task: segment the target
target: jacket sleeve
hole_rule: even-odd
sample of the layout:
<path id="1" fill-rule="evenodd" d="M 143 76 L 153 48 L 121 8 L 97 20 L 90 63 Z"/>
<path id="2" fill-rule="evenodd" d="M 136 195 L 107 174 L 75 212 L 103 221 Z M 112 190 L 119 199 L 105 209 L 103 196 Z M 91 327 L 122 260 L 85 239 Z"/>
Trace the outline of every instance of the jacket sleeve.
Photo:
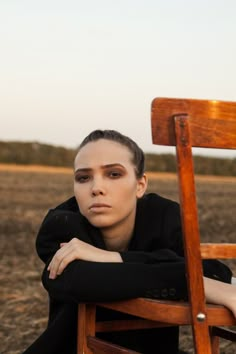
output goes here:
<path id="1" fill-rule="evenodd" d="M 147 297 L 171 299 L 184 299 L 187 295 L 184 259 L 171 250 L 165 249 L 151 252 L 133 251 L 122 252 L 121 255 L 124 263 L 105 263 L 89 262 L 77 260 L 68 265 L 62 274 L 55 279 L 49 279 L 49 273 L 47 270 L 47 266 L 53 256 L 60 246 L 60 242 L 67 242 L 73 237 L 78 237 L 88 243 L 92 243 L 81 224 L 78 224 L 78 216 L 70 212 L 56 212 L 50 211 L 40 228 L 36 243 L 37 250 L 40 257 L 46 264 L 42 277 L 43 284 L 50 296 L 58 300 L 65 302 L 98 301 L 109 301 L 125 299 L 143 296 Z M 206 266 L 210 275 L 212 271 Z"/>
<path id="2" fill-rule="evenodd" d="M 184 299 L 187 293 L 185 275 L 185 268 L 183 262 L 147 265 L 140 263 L 101 263 L 81 261 L 73 261 L 60 276 L 53 280 L 49 279 L 49 273 L 45 267 L 42 278 L 43 284 L 51 297 L 64 302 L 75 302 L 112 301 L 140 297 L 168 298 L 171 299 Z"/>
<path id="3" fill-rule="evenodd" d="M 161 264 L 167 263 L 171 264 L 172 263 L 175 267 L 176 262 L 184 262 L 184 258 L 179 256 L 174 252 L 168 249 L 162 249 L 151 252 L 121 252 L 121 256 L 124 262 L 139 263 L 152 264 L 163 263 Z M 204 276 L 220 281 L 228 283 L 231 283 L 233 274 L 230 268 L 223 263 L 217 260 L 213 260 L 203 260 L 202 262 L 203 268 L 203 272 Z"/>
<path id="4" fill-rule="evenodd" d="M 42 278 L 43 284 L 51 297 L 64 302 L 75 302 L 112 301 L 140 297 L 148 297 L 153 298 L 178 300 L 187 298 L 187 292 L 184 261 L 168 262 L 162 262 L 155 264 L 133 263 L 102 263 L 82 261 L 76 260 L 66 267 L 63 273 L 55 279 L 49 279 L 49 273 L 45 267 Z M 217 274 L 218 281 L 220 276 L 223 281 L 230 282 L 230 276 L 231 272 L 218 261 L 204 261 L 203 268 L 207 276 L 214 279 Z"/>

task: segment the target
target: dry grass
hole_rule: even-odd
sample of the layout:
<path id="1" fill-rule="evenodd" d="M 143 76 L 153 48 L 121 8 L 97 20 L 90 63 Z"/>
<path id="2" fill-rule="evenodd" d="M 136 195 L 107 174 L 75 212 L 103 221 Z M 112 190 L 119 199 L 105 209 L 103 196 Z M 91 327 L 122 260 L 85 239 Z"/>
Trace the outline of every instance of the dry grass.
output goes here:
<path id="1" fill-rule="evenodd" d="M 47 166 L 37 165 L 26 165 L 10 164 L 6 164 L 0 163 L 0 171 L 17 172 L 27 172 L 46 173 L 56 173 L 71 174 L 73 173 L 73 169 L 72 168 L 62 167 Z"/>
<path id="2" fill-rule="evenodd" d="M 0 316 L 0 354 L 19 354 L 39 336 L 45 328 L 47 321 L 47 295 L 41 284 L 40 279 L 43 265 L 36 255 L 35 248 L 35 239 L 39 226 L 46 211 L 72 195 L 72 170 L 67 168 L 64 172 L 59 168 L 53 168 L 34 166 L 17 167 L 0 165 L 0 193 L 1 197 L 0 220 L 0 233 L 1 237 L 0 250 L 0 303 L 1 307 Z M 198 178 L 198 193 L 200 212 L 201 229 L 204 240 L 210 240 L 214 235 L 219 242 L 235 241 L 236 222 L 235 218 L 236 204 L 236 196 L 235 179 L 231 180 L 223 178 L 205 178 Z M 149 191 L 155 191 L 167 197 L 178 200 L 177 183 L 175 176 L 164 174 L 149 175 L 150 181 Z M 192 352 L 191 336 L 188 328 L 182 328 L 181 333 L 181 346 L 190 353 Z M 221 353 L 230 354 L 236 352 L 236 346 L 222 340 L 221 345 Z M 236 266 L 233 261 L 229 263 L 236 273 Z"/>

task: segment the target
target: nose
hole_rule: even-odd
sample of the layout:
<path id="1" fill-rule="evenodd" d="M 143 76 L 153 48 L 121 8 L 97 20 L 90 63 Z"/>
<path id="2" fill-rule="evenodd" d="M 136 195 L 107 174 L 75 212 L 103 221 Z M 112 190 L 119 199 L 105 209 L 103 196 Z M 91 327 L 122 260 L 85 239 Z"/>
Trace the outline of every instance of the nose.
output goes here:
<path id="1" fill-rule="evenodd" d="M 94 179 L 93 182 L 91 191 L 92 195 L 93 196 L 104 195 L 105 193 L 104 186 L 101 180 L 99 179 Z"/>

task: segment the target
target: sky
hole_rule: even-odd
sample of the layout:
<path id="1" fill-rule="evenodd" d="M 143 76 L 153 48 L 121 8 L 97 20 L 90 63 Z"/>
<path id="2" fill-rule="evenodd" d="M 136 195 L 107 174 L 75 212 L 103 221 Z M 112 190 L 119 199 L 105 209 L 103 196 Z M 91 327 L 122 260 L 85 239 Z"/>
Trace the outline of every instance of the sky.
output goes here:
<path id="1" fill-rule="evenodd" d="M 107 0 L 63 0 L 0 0 L 0 141 L 35 141 L 72 148 L 76 148 L 85 136 L 94 129 L 116 129 L 132 138 L 147 152 L 173 152 L 172 148 L 153 146 L 151 140 L 150 107 L 154 97 L 192 98 L 236 101 L 236 0 L 121 0 L 117 1 Z M 207 155 L 235 157 L 236 151 L 227 151 L 211 150 Z"/>

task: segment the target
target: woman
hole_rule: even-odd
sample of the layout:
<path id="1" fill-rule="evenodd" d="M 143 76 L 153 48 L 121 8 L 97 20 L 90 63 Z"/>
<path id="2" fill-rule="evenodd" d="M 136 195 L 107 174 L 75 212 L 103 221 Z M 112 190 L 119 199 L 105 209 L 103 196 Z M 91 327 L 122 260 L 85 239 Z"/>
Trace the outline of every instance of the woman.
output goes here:
<path id="1" fill-rule="evenodd" d="M 87 136 L 81 144 L 74 163 L 74 196 L 48 213 L 39 231 L 36 244 L 39 257 L 45 262 L 46 266 L 42 276 L 43 284 L 50 296 L 50 309 L 48 327 L 42 335 L 25 353 L 60 354 L 76 354 L 77 304 L 84 301 L 109 301 L 140 297 L 147 297 L 171 299 L 185 299 L 187 295 L 179 209 L 178 204 L 155 194 L 146 194 L 147 180 L 144 170 L 144 154 L 134 141 L 115 131 L 97 130 Z M 156 352 L 163 354 L 171 354 L 178 353 L 178 327 L 163 328 L 109 334 L 101 334 L 100 338 L 104 338 L 146 354 Z M 225 305 L 236 314 L 236 288 L 230 285 L 232 274 L 230 270 L 220 262 L 212 260 L 203 262 L 205 284 L 207 301 Z M 102 320 L 125 316 L 109 310 L 100 309 L 97 316 Z"/>

